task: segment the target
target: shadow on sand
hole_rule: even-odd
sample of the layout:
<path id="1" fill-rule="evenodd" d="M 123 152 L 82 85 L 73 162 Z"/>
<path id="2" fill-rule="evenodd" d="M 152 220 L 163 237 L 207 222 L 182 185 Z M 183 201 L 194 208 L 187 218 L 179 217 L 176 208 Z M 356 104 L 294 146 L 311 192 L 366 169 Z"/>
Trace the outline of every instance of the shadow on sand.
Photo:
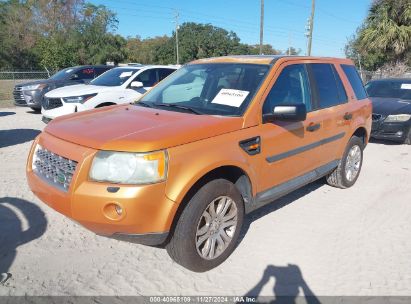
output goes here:
<path id="1" fill-rule="evenodd" d="M 41 133 L 41 131 L 33 129 L 13 129 L 11 130 L 0 130 L 0 148 L 2 148 L 19 144 L 27 142 L 33 140 L 37 135 Z"/>
<path id="2" fill-rule="evenodd" d="M 17 112 L 4 112 L 0 111 L 0 117 L 8 116 L 13 115 L 17 114 L 15 113 Z"/>
<path id="3" fill-rule="evenodd" d="M 325 185 L 325 180 L 326 179 L 322 178 L 299 189 L 294 191 L 287 195 L 279 199 L 274 201 L 267 205 L 256 210 L 245 216 L 243 224 L 238 243 L 241 243 L 252 223 L 257 220 L 290 204 L 299 199 L 320 188 Z"/>
<path id="4" fill-rule="evenodd" d="M 45 232 L 47 225 L 47 221 L 44 213 L 38 206 L 28 201 L 22 199 L 10 197 L 2 197 L 0 200 L 0 285 L 5 283 L 12 275 L 8 272 L 15 258 L 17 247 L 25 244 L 39 237 Z"/>
<path id="5" fill-rule="evenodd" d="M 303 278 L 301 271 L 298 266 L 290 264 L 286 265 L 288 266 L 280 267 L 272 265 L 267 266 L 260 281 L 244 296 L 256 298 L 260 295 L 262 290 L 269 282 L 272 277 L 275 281 L 272 289 L 274 298 L 268 294 L 266 301 L 262 298 L 253 303 L 293 304 L 297 303 L 297 298 L 300 297 L 304 298 L 306 304 L 320 304 L 319 300 L 313 293 Z M 299 303 L 304 303 L 304 302 L 299 301 Z"/>

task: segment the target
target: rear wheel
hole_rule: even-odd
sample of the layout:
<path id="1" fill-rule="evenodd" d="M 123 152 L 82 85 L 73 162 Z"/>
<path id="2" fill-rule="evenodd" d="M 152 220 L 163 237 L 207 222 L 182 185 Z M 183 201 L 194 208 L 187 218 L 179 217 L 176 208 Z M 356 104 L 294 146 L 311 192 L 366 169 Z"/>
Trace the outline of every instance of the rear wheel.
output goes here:
<path id="1" fill-rule="evenodd" d="M 357 180 L 360 173 L 362 167 L 364 143 L 359 137 L 353 136 L 349 141 L 345 151 L 341 160 L 337 168 L 326 177 L 328 184 L 335 187 L 342 188 L 348 188 L 354 185 Z"/>
<path id="2" fill-rule="evenodd" d="M 227 259 L 234 250 L 237 243 L 243 221 L 244 213 L 244 208 L 242 196 L 237 189 L 234 184 L 224 179 L 218 179 L 205 184 L 192 198 L 181 214 L 170 242 L 166 246 L 168 252 L 172 259 L 187 269 L 197 272 L 203 272 L 211 269 L 217 266 Z"/>

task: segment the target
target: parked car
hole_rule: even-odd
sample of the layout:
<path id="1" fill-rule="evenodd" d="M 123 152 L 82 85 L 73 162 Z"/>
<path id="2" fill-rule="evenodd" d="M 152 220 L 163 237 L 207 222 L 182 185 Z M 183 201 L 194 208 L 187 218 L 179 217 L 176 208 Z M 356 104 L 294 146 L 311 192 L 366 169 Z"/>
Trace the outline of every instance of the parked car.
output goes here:
<path id="1" fill-rule="evenodd" d="M 121 105 L 60 117 L 51 122 L 34 141 L 27 162 L 27 178 L 31 190 L 48 205 L 98 234 L 118 239 L 150 245 L 164 245 L 170 255 L 176 262 L 193 271 L 201 272 L 214 268 L 228 258 L 236 247 L 243 221 L 244 215 L 324 176 L 330 185 L 341 188 L 352 187 L 360 175 L 363 158 L 363 150 L 368 142 L 371 129 L 371 105 L 352 60 L 307 57 L 267 56 L 234 56 L 199 60 L 184 66 L 150 91 L 134 104 Z"/>
<path id="2" fill-rule="evenodd" d="M 134 66 L 117 67 L 103 74 L 92 81 L 88 84 L 84 84 L 68 87 L 61 88 L 48 92 L 45 96 L 42 108 L 43 120 L 46 123 L 55 118 L 64 115 L 91 109 L 112 105 L 133 102 L 148 90 L 177 69 L 175 66 L 145 66 L 138 65 Z"/>
<path id="3" fill-rule="evenodd" d="M 22 84 L 16 85 L 13 92 L 14 98 L 14 104 L 18 106 L 27 106 L 35 110 L 40 110 L 42 101 L 45 94 L 51 90 L 61 87 L 90 82 L 91 80 L 110 69 L 114 66 L 99 65 L 95 66 L 91 65 L 79 66 L 66 68 L 58 72 L 49 78 L 44 80 L 38 80 Z"/>
<path id="4" fill-rule="evenodd" d="M 373 120 L 371 136 L 374 138 L 395 141 L 410 145 L 411 145 L 411 79 L 391 79 L 393 78 L 370 81 L 366 86 L 367 93 L 372 101 L 373 107 Z"/>

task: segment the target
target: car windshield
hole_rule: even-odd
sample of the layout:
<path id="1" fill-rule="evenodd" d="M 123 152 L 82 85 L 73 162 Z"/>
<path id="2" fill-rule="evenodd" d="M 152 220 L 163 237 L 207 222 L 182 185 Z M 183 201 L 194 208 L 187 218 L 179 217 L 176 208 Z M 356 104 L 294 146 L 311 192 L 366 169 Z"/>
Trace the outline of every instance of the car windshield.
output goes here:
<path id="1" fill-rule="evenodd" d="M 90 82 L 90 85 L 103 86 L 120 86 L 126 82 L 129 78 L 137 72 L 139 71 L 139 69 L 133 68 L 134 69 L 128 68 L 114 68 L 104 73 Z"/>
<path id="2" fill-rule="evenodd" d="M 395 98 L 402 99 L 411 100 L 411 81 L 375 81 L 368 83 L 365 87 L 369 96 L 371 97 L 390 98 Z"/>
<path id="3" fill-rule="evenodd" d="M 232 63 L 211 63 L 209 64 L 198 64 L 188 65 L 178 70 L 158 85 L 143 97 L 140 101 L 142 106 L 148 106 L 173 111 L 186 111 L 198 114 L 220 115 L 231 116 L 238 116 L 242 115 L 260 86 L 270 67 L 269 65 L 244 64 Z"/>
<path id="4" fill-rule="evenodd" d="M 73 74 L 71 73 L 77 69 L 74 68 L 66 68 L 62 70 L 61 70 L 50 77 L 50 79 L 55 80 L 64 80 L 69 79 L 70 75 Z"/>

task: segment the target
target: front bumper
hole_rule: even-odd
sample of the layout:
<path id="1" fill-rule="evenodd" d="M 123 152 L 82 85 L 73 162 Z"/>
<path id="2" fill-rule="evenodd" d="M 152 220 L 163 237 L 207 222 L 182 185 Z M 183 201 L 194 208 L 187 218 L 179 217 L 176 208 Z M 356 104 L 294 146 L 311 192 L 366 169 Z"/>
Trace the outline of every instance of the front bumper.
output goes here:
<path id="1" fill-rule="evenodd" d="M 406 138 L 410 129 L 411 125 L 410 121 L 402 122 L 389 122 L 387 123 L 383 120 L 379 121 L 373 121 L 371 133 L 371 137 L 378 139 L 389 140 L 403 142 Z"/>
<path id="2" fill-rule="evenodd" d="M 44 92 L 39 90 L 28 90 L 24 91 L 22 90 L 18 91 L 15 89 L 13 93 L 14 97 L 14 105 L 19 106 L 23 106 L 28 107 L 26 106 L 36 109 L 41 109 L 41 103 L 44 96 Z"/>
<path id="3" fill-rule="evenodd" d="M 108 184 L 89 181 L 88 176 L 89 169 L 96 150 L 69 143 L 47 134 L 43 132 L 34 142 L 27 163 L 27 177 L 29 185 L 34 194 L 52 208 L 97 234 L 117 239 L 131 241 L 149 245 L 156 245 L 161 244 L 166 240 L 178 205 L 165 195 L 165 183 L 137 186 Z M 32 169 L 32 162 L 34 149 L 37 143 L 60 156 L 71 159 L 78 162 L 71 184 L 66 192 L 58 188 L 36 174 Z M 121 214 L 117 213 L 113 206 L 121 207 Z"/>
<path id="4" fill-rule="evenodd" d="M 66 103 L 62 102 L 62 106 L 57 107 L 52 109 L 46 109 L 42 108 L 42 115 L 49 120 L 65 115 L 71 114 L 76 112 L 85 110 L 83 105 L 82 104 L 72 103 Z"/>

